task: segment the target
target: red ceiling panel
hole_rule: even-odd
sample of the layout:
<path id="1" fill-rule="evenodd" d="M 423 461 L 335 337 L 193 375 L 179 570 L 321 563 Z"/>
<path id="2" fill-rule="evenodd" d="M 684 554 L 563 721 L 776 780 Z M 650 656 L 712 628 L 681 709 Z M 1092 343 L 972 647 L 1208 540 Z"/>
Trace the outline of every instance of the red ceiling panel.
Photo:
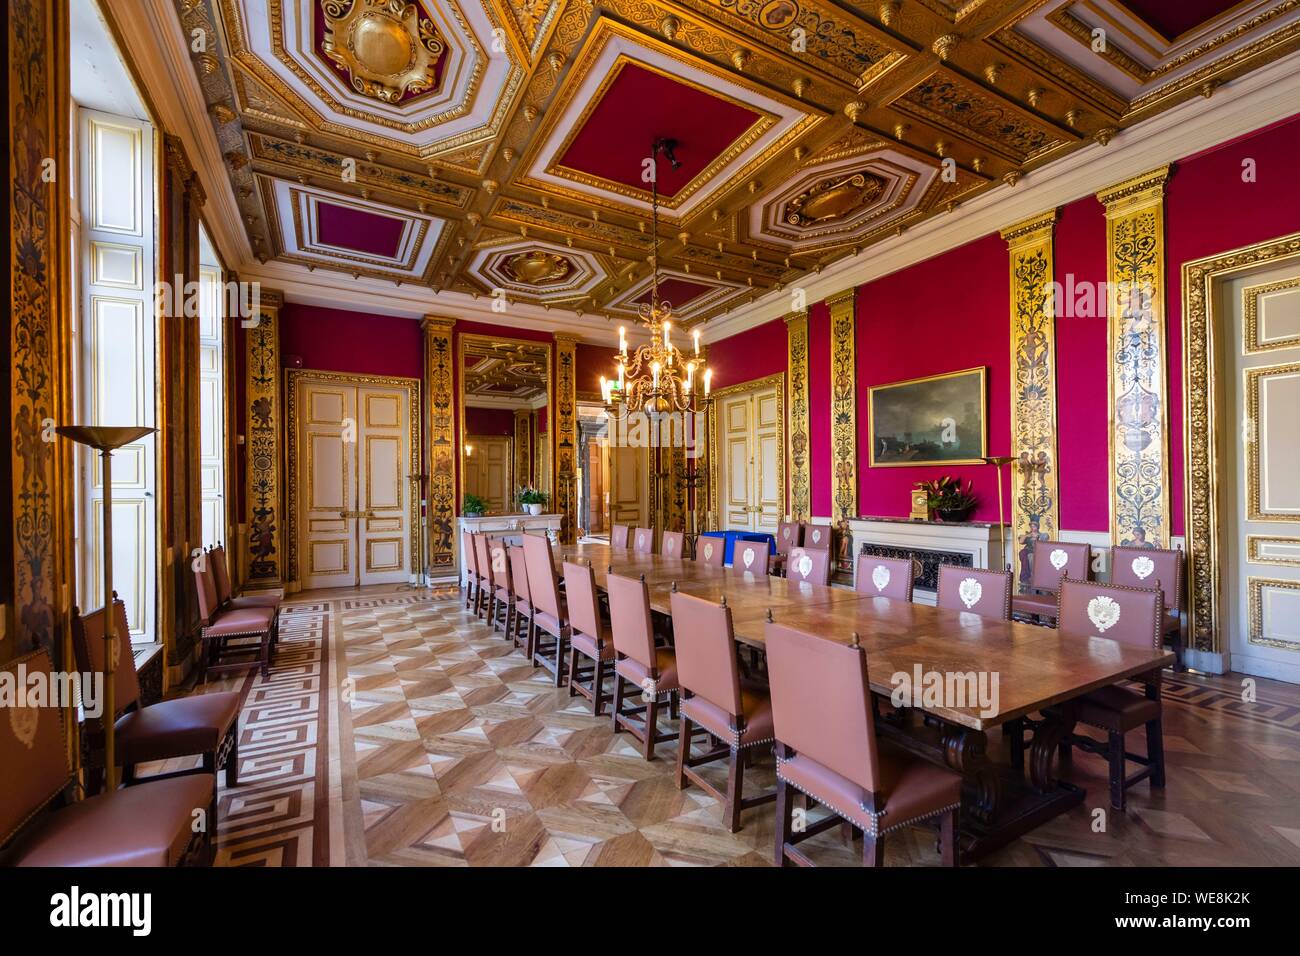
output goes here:
<path id="1" fill-rule="evenodd" d="M 1167 0 L 1121 0 L 1122 5 L 1131 10 L 1134 14 L 1168 39 L 1172 40 L 1214 18 L 1238 5 L 1239 0 L 1178 0 L 1174 2 Z"/>
<path id="2" fill-rule="evenodd" d="M 378 257 L 396 258 L 405 223 L 393 217 L 320 201 L 317 205 L 317 239 L 322 243 Z"/>

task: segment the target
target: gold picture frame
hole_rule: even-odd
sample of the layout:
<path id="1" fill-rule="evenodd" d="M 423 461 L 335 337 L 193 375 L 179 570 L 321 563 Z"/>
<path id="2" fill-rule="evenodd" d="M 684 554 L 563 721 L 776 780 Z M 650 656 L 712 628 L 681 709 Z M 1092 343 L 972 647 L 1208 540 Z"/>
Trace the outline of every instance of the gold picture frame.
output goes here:
<path id="1" fill-rule="evenodd" d="M 987 413 L 987 367 L 980 366 L 935 375 L 905 380 L 869 387 L 867 404 L 868 416 L 868 433 L 870 438 L 869 467 L 922 467 L 973 464 L 982 464 L 987 456 L 988 442 Z M 979 428 L 979 454 L 960 458 L 914 458 L 903 460 L 882 460 L 881 437 L 876 434 L 878 414 L 877 403 L 878 395 L 937 382 L 957 379 L 967 377 L 978 383 Z M 955 420 L 952 427 L 959 427 Z"/>

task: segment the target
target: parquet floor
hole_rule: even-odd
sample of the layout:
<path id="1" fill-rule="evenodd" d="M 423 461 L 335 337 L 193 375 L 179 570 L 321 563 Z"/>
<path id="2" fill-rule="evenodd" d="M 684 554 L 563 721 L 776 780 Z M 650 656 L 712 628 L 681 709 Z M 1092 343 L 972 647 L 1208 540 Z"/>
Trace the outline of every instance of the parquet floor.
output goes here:
<path id="1" fill-rule="evenodd" d="M 657 761 L 645 763 L 630 735 L 612 733 L 608 717 L 593 718 L 584 699 L 570 697 L 497 634 L 465 613 L 455 588 L 419 595 L 382 591 L 303 594 L 291 607 L 300 647 L 281 656 L 266 683 L 254 675 L 233 683 L 246 691 L 242 747 L 244 781 L 236 791 L 222 791 L 223 864 L 448 866 L 769 865 L 774 814 L 771 804 L 746 812 L 738 835 L 723 829 L 719 804 L 695 787 L 679 792 L 672 778 L 675 743 L 659 745 Z M 1240 677 L 1168 676 L 1165 733 L 1170 782 L 1162 793 L 1141 785 L 1131 791 L 1128 815 L 1109 812 L 1104 762 L 1079 753 L 1065 776 L 1088 790 L 1086 802 L 986 859 L 984 865 L 1300 865 L 1300 687 L 1259 680 L 1256 703 L 1243 703 Z M 885 854 L 889 865 L 938 865 L 932 833 L 909 830 L 890 835 Z M 858 853 L 843 843 L 836 828 L 805 844 L 821 864 L 858 865 Z M 747 776 L 747 789 L 773 786 L 770 755 Z M 999 736 L 992 734 L 993 760 L 1003 760 Z"/>

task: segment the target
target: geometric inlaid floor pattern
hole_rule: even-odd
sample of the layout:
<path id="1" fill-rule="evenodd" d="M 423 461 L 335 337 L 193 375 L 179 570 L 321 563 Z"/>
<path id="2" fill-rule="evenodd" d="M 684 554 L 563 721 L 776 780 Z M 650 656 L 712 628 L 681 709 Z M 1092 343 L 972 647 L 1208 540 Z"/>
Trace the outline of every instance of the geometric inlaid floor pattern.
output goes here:
<path id="1" fill-rule="evenodd" d="M 270 673 L 271 699 L 254 674 L 243 680 L 248 702 L 241 728 L 241 757 L 258 760 L 247 734 L 283 744 L 296 758 L 260 757 L 262 769 L 289 775 L 262 800 L 296 822 L 292 852 L 278 852 L 285 840 L 266 836 L 277 852 L 222 853 L 221 863 L 455 866 L 770 865 L 775 810 L 770 804 L 745 812 L 737 835 L 723 829 L 718 803 L 696 787 L 678 790 L 672 776 L 676 742 L 660 744 L 656 761 L 646 763 L 629 734 L 613 734 L 608 717 L 593 718 L 584 699 L 570 697 L 505 640 L 465 612 L 454 587 L 422 595 L 350 595 L 289 606 L 302 634 L 320 635 L 320 654 L 282 655 Z M 1143 783 L 1130 791 L 1128 815 L 1106 813 L 1101 831 L 1093 809 L 1108 808 L 1105 764 L 1078 752 L 1063 776 L 1088 790 L 1085 803 L 981 861 L 985 865 L 1300 865 L 1300 688 L 1259 680 L 1257 703 L 1242 704 L 1240 678 L 1171 675 L 1164 716 L 1169 785 L 1154 793 Z M 891 834 L 885 849 L 889 865 L 938 865 L 933 835 L 920 829 Z M 829 865 L 858 865 L 858 856 L 833 829 L 804 844 L 815 861 Z M 747 794 L 772 787 L 771 754 L 746 776 Z M 1004 760 L 997 732 L 989 742 L 993 760 Z M 244 765 L 245 780 L 268 793 Z M 258 722 L 281 719 L 280 730 Z M 319 721 L 309 734 L 301 724 Z"/>

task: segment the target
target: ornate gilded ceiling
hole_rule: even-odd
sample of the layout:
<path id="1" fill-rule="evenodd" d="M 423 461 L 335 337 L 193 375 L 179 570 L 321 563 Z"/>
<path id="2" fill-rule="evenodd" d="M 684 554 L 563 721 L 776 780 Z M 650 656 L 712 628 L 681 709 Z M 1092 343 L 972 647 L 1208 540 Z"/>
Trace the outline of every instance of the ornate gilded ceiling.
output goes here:
<path id="1" fill-rule="evenodd" d="M 510 407 L 544 401 L 548 393 L 547 369 L 549 365 L 549 353 L 545 346 L 498 342 L 492 343 L 476 340 L 465 344 L 463 378 L 463 391 L 469 404 L 484 406 L 501 406 Z"/>
<path id="2" fill-rule="evenodd" d="M 1211 95 L 1217 85 L 1300 47 L 1300 0 L 1174 3 L 1145 0 L 900 0 L 851 4 L 813 0 L 175 0 L 185 32 L 214 28 L 218 42 L 191 53 L 251 242 L 259 257 L 612 317 L 633 316 L 649 285 L 649 188 L 643 165 L 655 137 L 675 138 L 677 167 L 660 162 L 662 289 L 686 323 L 708 319 L 990 189 L 1008 189 L 1028 171 L 1192 96 Z"/>

